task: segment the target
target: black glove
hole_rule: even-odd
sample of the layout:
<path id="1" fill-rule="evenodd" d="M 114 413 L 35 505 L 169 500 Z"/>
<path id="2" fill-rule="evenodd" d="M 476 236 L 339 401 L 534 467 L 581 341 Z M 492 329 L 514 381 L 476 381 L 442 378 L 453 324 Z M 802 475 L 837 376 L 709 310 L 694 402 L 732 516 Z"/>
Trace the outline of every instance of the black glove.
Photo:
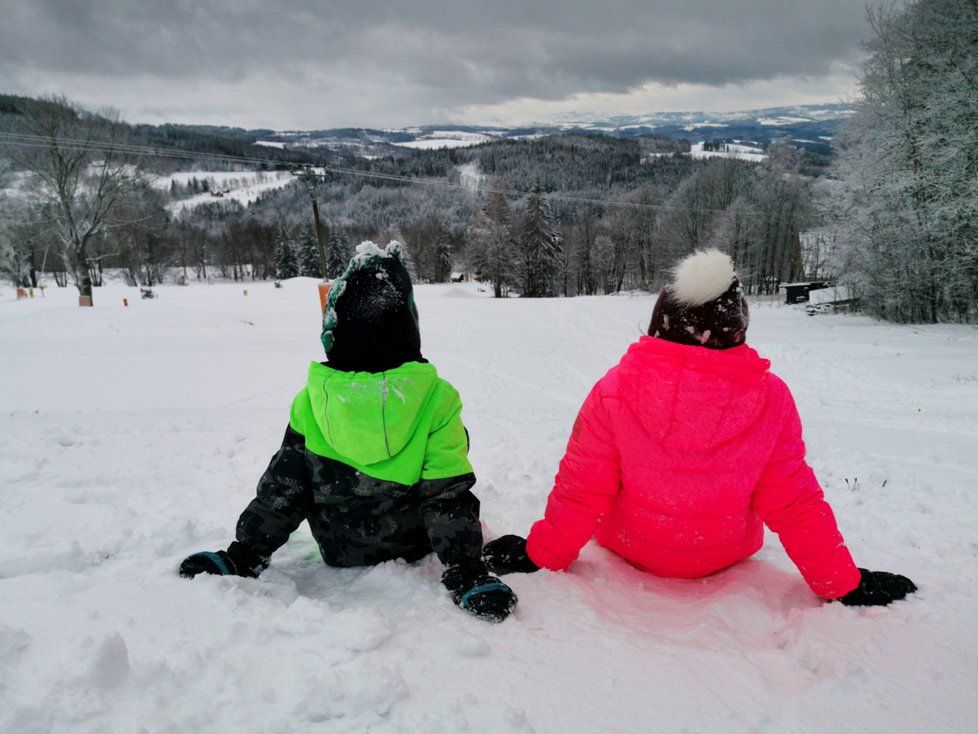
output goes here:
<path id="1" fill-rule="evenodd" d="M 909 579 L 903 576 L 886 572 L 878 572 L 870 571 L 860 568 L 861 578 L 859 585 L 849 593 L 839 599 L 842 604 L 849 606 L 885 606 L 894 601 L 900 600 L 917 590 L 916 585 Z"/>
<path id="2" fill-rule="evenodd" d="M 495 622 L 501 622 L 516 608 L 517 598 L 514 592 L 497 578 L 489 574 L 484 564 L 477 559 L 447 568 L 443 573 L 442 582 L 450 592 L 456 605 L 480 618 Z"/>
<path id="3" fill-rule="evenodd" d="M 227 551 L 207 552 L 201 552 L 191 555 L 182 562 L 179 569 L 180 577 L 192 578 L 201 573 L 217 575 L 235 575 L 245 577 L 256 578 L 268 565 L 267 559 L 261 557 L 245 545 L 235 541 L 229 547 Z"/>
<path id="4" fill-rule="evenodd" d="M 538 571 L 539 567 L 530 559 L 526 552 L 526 539 L 517 535 L 506 535 L 489 542 L 483 549 L 482 557 L 489 570 L 500 575 L 511 573 L 532 573 Z"/>

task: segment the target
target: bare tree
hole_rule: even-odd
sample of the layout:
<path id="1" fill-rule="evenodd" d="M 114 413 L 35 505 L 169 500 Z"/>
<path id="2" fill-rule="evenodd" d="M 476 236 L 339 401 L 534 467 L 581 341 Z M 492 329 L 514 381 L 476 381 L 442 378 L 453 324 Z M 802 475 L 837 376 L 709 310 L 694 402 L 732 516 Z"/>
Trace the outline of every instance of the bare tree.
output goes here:
<path id="1" fill-rule="evenodd" d="M 126 200 L 137 196 L 142 184 L 137 161 L 126 144 L 127 130 L 113 111 L 96 115 L 77 108 L 63 98 L 48 98 L 24 110 L 23 123 L 27 133 L 32 136 L 29 143 L 14 153 L 15 162 L 27 173 L 23 185 L 25 193 L 40 206 L 47 224 L 62 246 L 66 269 L 79 291 L 79 305 L 92 306 L 91 247 L 94 239 L 102 232 L 124 222 L 114 217 Z"/>

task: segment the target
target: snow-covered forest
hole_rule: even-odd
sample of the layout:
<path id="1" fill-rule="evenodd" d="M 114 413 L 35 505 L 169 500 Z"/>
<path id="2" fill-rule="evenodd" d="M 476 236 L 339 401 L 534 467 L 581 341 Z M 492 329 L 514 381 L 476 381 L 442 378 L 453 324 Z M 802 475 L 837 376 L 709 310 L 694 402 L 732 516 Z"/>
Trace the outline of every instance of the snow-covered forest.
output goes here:
<path id="1" fill-rule="evenodd" d="M 855 113 L 840 130 L 837 158 L 828 169 L 815 165 L 804 148 L 777 140 L 761 156 L 734 142 L 695 144 L 705 157 L 667 139 L 569 134 L 492 141 L 465 148 L 417 150 L 372 160 L 322 150 L 299 160 L 343 164 L 345 172 L 319 176 L 312 192 L 321 211 L 319 234 L 334 255 L 323 274 L 307 187 L 296 184 L 278 160 L 247 173 L 239 163 L 222 163 L 223 171 L 193 170 L 225 148 L 240 157 L 243 143 L 218 146 L 201 131 L 186 129 L 172 144 L 203 157 L 186 171 L 166 173 L 189 160 L 144 150 L 139 143 L 166 144 L 170 130 L 129 127 L 119 120 L 79 110 L 65 100 L 8 99 L 0 113 L 3 131 L 36 136 L 31 147 L 4 146 L 7 184 L 0 202 L 3 273 L 18 285 L 36 285 L 45 275 L 61 286 L 73 281 L 84 296 L 101 283 L 105 269 L 121 269 L 128 282 L 151 286 L 167 278 L 257 280 L 301 274 L 335 277 L 352 242 L 405 240 L 416 279 L 444 283 L 453 272 L 470 273 L 492 283 L 496 294 L 571 295 L 659 289 L 669 266 L 685 252 L 716 246 L 733 254 L 749 293 L 775 293 L 782 282 L 824 278 L 846 284 L 872 314 L 897 321 L 973 321 L 976 317 L 976 151 L 978 140 L 973 48 L 966 39 L 977 21 L 970 4 L 917 3 L 907 9 L 873 12 L 873 35 Z"/>

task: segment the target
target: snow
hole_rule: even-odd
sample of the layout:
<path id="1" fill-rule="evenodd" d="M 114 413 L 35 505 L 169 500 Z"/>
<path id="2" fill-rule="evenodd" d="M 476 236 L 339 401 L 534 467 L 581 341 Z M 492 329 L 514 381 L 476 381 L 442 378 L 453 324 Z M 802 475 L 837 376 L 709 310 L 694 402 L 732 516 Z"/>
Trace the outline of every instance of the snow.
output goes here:
<path id="1" fill-rule="evenodd" d="M 373 242 L 368 240 L 357 245 L 355 249 L 355 254 L 352 261 L 354 269 L 361 267 L 377 258 L 399 258 L 402 256 L 403 244 L 397 240 L 393 240 L 385 246 L 382 247 Z"/>
<path id="2" fill-rule="evenodd" d="M 688 124 L 683 126 L 683 129 L 687 131 L 691 131 L 702 128 L 721 128 L 729 126 L 725 123 L 713 122 L 706 121 L 708 122 L 701 122 Z"/>
<path id="3" fill-rule="evenodd" d="M 733 143 L 727 144 L 727 150 L 723 151 L 710 151 L 704 150 L 705 142 L 699 142 L 691 145 L 691 149 L 689 155 L 693 158 L 727 157 L 740 159 L 755 162 L 760 162 L 766 159 L 767 155 L 761 149 L 746 145 Z"/>
<path id="4" fill-rule="evenodd" d="M 460 182 L 463 187 L 472 192 L 476 192 L 483 183 L 487 177 L 479 170 L 478 160 L 473 160 L 457 167 Z"/>
<path id="5" fill-rule="evenodd" d="M 286 143 L 281 141 L 259 140 L 255 142 L 255 145 L 280 149 L 286 148 Z"/>
<path id="6" fill-rule="evenodd" d="M 800 123 L 811 122 L 811 118 L 794 117 L 784 116 L 772 117 L 774 118 L 760 117 L 756 120 L 759 124 L 767 126 L 780 126 Z"/>
<path id="7" fill-rule="evenodd" d="M 305 383 L 308 361 L 321 358 L 316 280 L 294 278 L 276 290 L 271 283 L 157 288 L 159 299 L 141 302 L 136 289 L 110 285 L 95 292 L 95 309 L 78 309 L 74 290 L 49 288 L 45 299 L 15 301 L 12 289 L 0 289 L 0 513 L 0 731 L 7 732 L 473 732 L 972 732 L 978 730 L 978 545 L 978 329 L 961 326 L 899 327 L 841 315 L 807 317 L 802 309 L 752 303 L 751 341 L 793 388 L 804 422 L 810 457 L 860 566 L 906 573 L 921 586 L 917 596 L 888 608 L 853 609 L 816 600 L 773 537 L 754 559 L 701 581 L 658 580 L 591 544 L 569 573 L 506 577 L 521 599 L 516 615 L 499 626 L 482 623 L 455 608 L 440 585 L 436 560 L 359 569 L 326 569 L 303 525 L 260 579 L 176 577 L 178 562 L 192 551 L 224 548 L 285 428 L 292 396 Z M 541 300 L 489 299 L 476 283 L 417 287 L 425 353 L 462 394 L 487 536 L 526 531 L 541 512 L 576 411 L 591 385 L 617 360 L 647 321 L 654 301 L 648 296 Z"/>
<path id="8" fill-rule="evenodd" d="M 809 292 L 809 299 L 808 303 L 813 306 L 846 301 L 853 298 L 849 288 L 845 286 L 834 286 L 832 287 L 813 290 Z"/>
<path id="9" fill-rule="evenodd" d="M 185 198 L 174 200 L 167 205 L 167 209 L 176 214 L 203 205 L 227 203 L 233 200 L 246 206 L 257 200 L 262 194 L 285 186 L 294 181 L 294 177 L 287 171 L 181 171 L 170 175 L 156 178 L 153 182 L 154 187 L 164 190 L 169 190 L 171 183 L 175 181 L 180 185 L 187 185 L 194 177 L 201 181 L 207 180 L 210 191 Z M 216 190 L 224 194 L 219 197 L 211 194 Z"/>
<path id="10" fill-rule="evenodd" d="M 434 130 L 422 134 L 426 136 L 412 141 L 392 143 L 397 146 L 418 149 L 438 149 L 443 148 L 466 147 L 497 139 L 494 136 L 482 133 L 459 131 L 444 131 Z"/>

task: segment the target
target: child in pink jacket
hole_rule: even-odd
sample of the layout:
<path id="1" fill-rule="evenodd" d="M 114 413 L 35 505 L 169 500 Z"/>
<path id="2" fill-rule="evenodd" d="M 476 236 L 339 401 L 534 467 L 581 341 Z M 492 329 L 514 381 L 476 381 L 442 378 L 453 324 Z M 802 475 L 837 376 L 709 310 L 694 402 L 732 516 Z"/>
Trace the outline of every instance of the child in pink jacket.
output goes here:
<path id="1" fill-rule="evenodd" d="M 883 605 L 917 590 L 907 577 L 856 568 L 805 454 L 801 424 L 791 393 L 785 383 L 769 371 L 770 364 L 744 342 L 749 312 L 730 258 L 716 249 L 691 255 L 677 266 L 672 282 L 659 295 L 648 331 L 591 390 L 576 420 L 542 519 L 534 524 L 527 538 L 507 535 L 488 544 L 483 554 L 490 569 L 498 573 L 567 569 L 591 537 L 635 566 L 658 576 L 699 579 L 753 555 L 763 545 L 765 524 L 776 533 L 811 589 L 822 598 L 854 605 Z"/>

